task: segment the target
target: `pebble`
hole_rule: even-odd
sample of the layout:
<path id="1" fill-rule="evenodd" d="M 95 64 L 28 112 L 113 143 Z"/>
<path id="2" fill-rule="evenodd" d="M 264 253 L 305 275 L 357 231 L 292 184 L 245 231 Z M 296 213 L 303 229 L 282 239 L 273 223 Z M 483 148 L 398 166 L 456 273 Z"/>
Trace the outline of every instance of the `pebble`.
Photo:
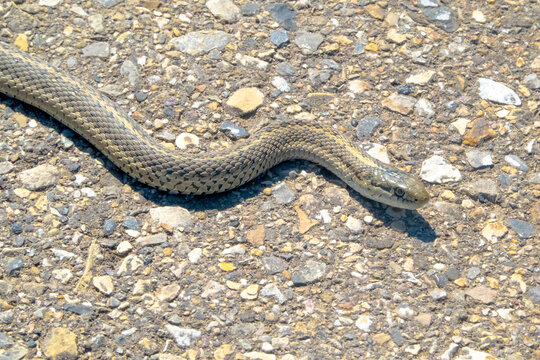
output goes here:
<path id="1" fill-rule="evenodd" d="M 496 242 L 500 239 L 507 233 L 507 229 L 505 225 L 501 222 L 497 221 L 493 222 L 491 222 L 486 224 L 482 230 L 481 234 L 485 238 L 492 243 Z"/>
<path id="2" fill-rule="evenodd" d="M 277 203 L 282 205 L 291 203 L 296 198 L 296 194 L 291 190 L 285 182 L 281 182 L 283 183 L 278 184 L 272 188 L 272 194 L 274 198 Z"/>
<path id="3" fill-rule="evenodd" d="M 461 180 L 462 176 L 459 170 L 453 166 L 447 163 L 445 159 L 438 155 L 434 155 L 428 159 L 423 161 L 420 176 L 423 180 L 432 183 L 439 183 L 437 184 L 452 182 L 456 182 Z"/>
<path id="4" fill-rule="evenodd" d="M 53 278 L 60 281 L 63 284 L 67 284 L 73 277 L 73 276 L 72 272 L 68 269 L 56 269 L 52 271 Z"/>
<path id="5" fill-rule="evenodd" d="M 494 203 L 498 201 L 499 190 L 494 180 L 488 179 L 479 179 L 465 188 L 467 192 L 473 199 L 477 199 L 481 202 L 492 202 Z"/>
<path id="6" fill-rule="evenodd" d="M 393 28 L 392 28 L 388 31 L 387 35 L 387 39 L 394 43 L 395 43 L 399 45 L 403 44 L 407 39 L 407 37 L 405 34 L 399 33 L 397 29 Z"/>
<path id="7" fill-rule="evenodd" d="M 481 23 L 485 23 L 486 22 L 486 18 L 484 14 L 480 11 L 478 10 L 474 10 L 472 13 L 472 18 L 477 22 Z"/>
<path id="8" fill-rule="evenodd" d="M 262 259 L 262 263 L 263 267 L 268 274 L 272 275 L 280 273 L 289 268 L 287 262 L 280 258 L 275 256 L 269 256 L 267 257 L 263 257 Z"/>
<path id="9" fill-rule="evenodd" d="M 20 256 L 16 256 L 18 257 L 11 258 L 7 258 L 5 262 L 5 270 L 9 277 L 13 275 L 24 267 L 24 258 Z"/>
<path id="10" fill-rule="evenodd" d="M 115 6 L 125 0 L 98 0 L 99 3 L 103 6 L 108 8 L 111 7 Z"/>
<path id="11" fill-rule="evenodd" d="M 242 117 L 253 112 L 260 106 L 263 104 L 264 98 L 264 94 L 257 88 L 251 87 L 249 88 L 242 88 L 234 92 L 229 98 L 226 103 L 228 107 L 238 112 Z"/>
<path id="12" fill-rule="evenodd" d="M 345 226 L 354 234 L 359 234 L 363 232 L 364 230 L 362 223 L 359 219 L 355 218 L 356 217 L 349 216 L 346 221 Z"/>
<path id="13" fill-rule="evenodd" d="M 150 216 L 156 223 L 160 224 L 164 224 L 172 228 L 187 228 L 191 227 L 193 223 L 193 219 L 191 213 L 187 210 L 179 206 L 164 206 L 150 209 Z"/>
<path id="14" fill-rule="evenodd" d="M 269 66 L 269 63 L 263 60 L 251 56 L 240 54 L 236 54 L 235 58 L 241 65 L 250 69 L 254 69 L 253 68 L 264 71 L 268 71 L 267 70 Z"/>
<path id="15" fill-rule="evenodd" d="M 261 8 L 261 4 L 251 2 L 253 3 L 248 3 L 244 5 L 243 4 L 241 8 L 243 17 L 244 16 L 253 16 L 257 14 L 260 10 Z"/>
<path id="16" fill-rule="evenodd" d="M 136 243 L 141 246 L 151 246 L 160 245 L 166 242 L 167 242 L 167 235 L 164 233 L 157 233 L 159 234 L 154 234 L 141 237 L 140 237 L 136 239 Z"/>
<path id="17" fill-rule="evenodd" d="M 148 98 L 148 97 L 147 93 L 142 92 L 138 91 L 136 92 L 135 93 L 135 98 L 138 102 L 142 102 Z"/>
<path id="18" fill-rule="evenodd" d="M 466 156 L 469 163 L 474 169 L 478 169 L 492 166 L 493 164 L 492 158 L 490 153 L 485 151 L 475 150 L 470 150 L 466 152 Z"/>
<path id="19" fill-rule="evenodd" d="M 320 45 L 324 39 L 323 35 L 318 33 L 306 32 L 301 32 L 299 36 L 294 40 L 295 44 L 300 48 L 301 52 L 305 55 L 307 55 L 315 53 Z"/>
<path id="20" fill-rule="evenodd" d="M 471 123 L 470 128 L 466 133 L 463 139 L 463 144 L 471 146 L 475 146 L 480 143 L 496 136 L 497 134 L 490 126 L 490 125 L 484 116 L 475 120 Z"/>
<path id="21" fill-rule="evenodd" d="M 103 234 L 106 238 L 107 237 L 113 234 L 116 229 L 117 226 L 115 220 L 113 219 L 108 219 L 104 222 L 103 229 Z"/>
<path id="22" fill-rule="evenodd" d="M 433 70 L 428 70 L 424 71 L 418 72 L 409 76 L 405 81 L 407 84 L 422 85 L 422 86 L 428 84 L 432 79 L 436 72 Z"/>
<path id="23" fill-rule="evenodd" d="M 404 95 L 408 95 L 411 94 L 413 89 L 414 89 L 414 85 L 412 84 L 405 84 L 407 85 L 400 86 L 398 89 L 398 94 Z"/>
<path id="24" fill-rule="evenodd" d="M 177 50 L 195 56 L 207 53 L 214 49 L 221 50 L 230 42 L 234 39 L 233 35 L 217 30 L 202 30 L 204 31 L 190 32 L 180 37 L 174 38 L 171 41 Z"/>
<path id="25" fill-rule="evenodd" d="M 93 14 L 89 16 L 88 17 L 88 23 L 91 28 L 97 33 L 100 33 L 104 31 L 103 18 L 104 17 L 100 14 Z"/>
<path id="26" fill-rule="evenodd" d="M 220 128 L 220 132 L 221 131 L 228 137 L 233 140 L 236 140 L 246 138 L 250 135 L 248 131 L 244 128 L 229 121 L 225 121 L 221 124 Z"/>
<path id="27" fill-rule="evenodd" d="M 199 262 L 201 258 L 202 254 L 202 248 L 195 248 L 188 253 L 188 259 L 190 262 L 191 263 L 195 264 Z"/>
<path id="28" fill-rule="evenodd" d="M 496 103 L 503 104 L 521 106 L 521 101 L 517 94 L 513 90 L 509 88 L 505 85 L 486 78 L 478 78 L 479 90 L 479 95 L 483 100 L 487 100 L 492 101 Z"/>
<path id="29" fill-rule="evenodd" d="M 128 59 L 123 62 L 121 67 L 120 68 L 120 74 L 127 78 L 129 83 L 133 87 L 137 86 L 140 82 L 140 77 L 139 72 L 137 66 L 130 60 Z"/>
<path id="30" fill-rule="evenodd" d="M 373 323 L 373 322 L 370 316 L 362 314 L 358 318 L 355 323 L 356 327 L 362 331 L 365 332 L 370 332 L 370 328 Z"/>
<path id="31" fill-rule="evenodd" d="M 510 228 L 517 233 L 519 237 L 523 239 L 531 238 L 535 235 L 535 230 L 534 226 L 530 223 L 526 221 L 517 219 L 509 219 L 508 218 L 507 223 Z"/>
<path id="32" fill-rule="evenodd" d="M 528 293 L 528 295 L 533 303 L 534 304 L 540 304 L 540 286 L 536 286 L 536 287 L 530 289 Z"/>
<path id="33" fill-rule="evenodd" d="M 316 282 L 322 279 L 326 272 L 326 264 L 316 261 L 310 260 L 300 267 L 300 269 L 292 274 L 291 280 L 295 286 L 304 286 L 308 284 Z"/>
<path id="34" fill-rule="evenodd" d="M 82 49 L 82 55 L 85 57 L 100 57 L 105 58 L 109 57 L 110 49 L 109 44 L 106 42 L 97 42 L 89 45 L 88 45 Z"/>
<path id="35" fill-rule="evenodd" d="M 42 342 L 42 351 L 48 358 L 57 359 L 70 359 L 78 357 L 77 342 L 77 335 L 68 329 L 61 327 L 52 328 L 49 333 Z"/>
<path id="36" fill-rule="evenodd" d="M 418 100 L 414 106 L 414 112 L 417 116 L 429 118 L 436 114 L 433 108 L 433 105 L 429 100 L 422 98 Z"/>
<path id="37" fill-rule="evenodd" d="M 374 134 L 377 129 L 381 126 L 381 121 L 379 117 L 373 116 L 366 116 L 359 120 L 356 130 L 356 135 L 358 139 L 362 140 L 368 138 Z"/>
<path id="38" fill-rule="evenodd" d="M 14 343 L 12 339 L 8 337 L 5 333 L 0 333 L 0 349 L 8 348 L 15 344 Z"/>
<path id="39" fill-rule="evenodd" d="M 37 191 L 41 191 L 46 189 L 52 186 L 57 184 L 59 172 L 59 170 L 54 166 L 46 164 L 42 164 L 30 169 L 21 172 L 19 176 L 23 187 L 29 190 Z"/>
<path id="40" fill-rule="evenodd" d="M 435 289 L 431 291 L 429 293 L 433 300 L 438 301 L 445 300 L 447 297 L 447 292 L 443 290 L 439 289 Z"/>
<path id="41" fill-rule="evenodd" d="M 64 250 L 61 249 L 51 248 L 51 251 L 53 254 L 57 259 L 57 260 L 61 261 L 72 258 L 76 256 L 74 253 Z"/>
<path id="42" fill-rule="evenodd" d="M 272 85 L 281 92 L 289 92 L 291 89 L 290 85 L 284 78 L 277 76 L 272 79 Z"/>
<path id="43" fill-rule="evenodd" d="M 255 284 L 253 284 L 248 286 L 240 293 L 240 297 L 245 300 L 252 300 L 257 299 L 259 291 L 259 285 Z"/>
<path id="44" fill-rule="evenodd" d="M 201 332 L 197 330 L 186 328 L 182 328 L 169 324 L 165 324 L 165 328 L 174 339 L 177 345 L 181 348 L 185 348 L 191 346 L 193 342 L 197 340 L 201 336 Z"/>
<path id="45" fill-rule="evenodd" d="M 458 25 L 453 14 L 451 10 L 444 6 L 437 4 L 437 6 L 432 6 L 431 0 L 429 6 L 423 6 L 419 3 L 420 7 L 421 5 L 422 14 L 427 18 L 436 26 L 449 33 L 453 32 L 458 29 Z"/>
<path id="46" fill-rule="evenodd" d="M 267 9 L 268 9 L 273 19 L 278 22 L 281 26 L 287 30 L 296 31 L 297 27 L 293 20 L 296 18 L 297 13 L 289 4 L 285 3 L 272 3 L 267 5 Z"/>
<path id="47" fill-rule="evenodd" d="M 63 0 L 39 0 L 39 5 L 42 6 L 54 7 L 60 4 Z"/>
<path id="48" fill-rule="evenodd" d="M 114 290 L 114 283 L 113 285 L 112 277 L 108 275 L 103 275 L 105 276 L 94 276 L 92 280 L 92 282 L 95 288 L 103 294 L 108 296 L 112 294 Z"/>
<path id="49" fill-rule="evenodd" d="M 291 63 L 287 62 L 281 62 L 276 65 L 276 73 L 282 76 L 291 77 L 295 76 L 296 72 L 295 68 L 294 67 Z"/>
<path id="50" fill-rule="evenodd" d="M 126 240 L 125 240 L 118 244 L 118 246 L 116 248 L 117 253 L 121 256 L 125 255 L 130 252 L 133 247 L 132 246 L 130 242 Z"/>
<path id="51" fill-rule="evenodd" d="M 515 168 L 522 171 L 527 172 L 529 171 L 529 168 L 527 164 L 518 157 L 515 155 L 506 155 L 504 159 L 505 161 Z"/>
<path id="52" fill-rule="evenodd" d="M 450 124 L 457 130 L 460 135 L 464 135 L 466 131 L 467 127 L 467 125 L 471 122 L 467 119 L 463 118 L 460 118 Z"/>
<path id="53" fill-rule="evenodd" d="M 214 16 L 226 22 L 231 23 L 237 22 L 240 18 L 241 14 L 240 9 L 232 1 L 228 0 L 209 0 L 206 2 L 206 6 Z"/>
<path id="54" fill-rule="evenodd" d="M 527 75 L 524 80 L 525 86 L 530 89 L 535 90 L 540 88 L 540 79 L 539 79 L 537 74 L 536 73 L 532 73 L 532 74 Z"/>
<path id="55" fill-rule="evenodd" d="M 0 175 L 4 175 L 10 173 L 14 168 L 14 164 L 9 161 L 4 161 L 0 162 Z"/>
<path id="56" fill-rule="evenodd" d="M 279 304 L 284 304 L 287 300 L 287 299 L 275 284 L 267 284 L 260 292 L 262 296 L 269 297 L 275 297 Z"/>
<path id="57" fill-rule="evenodd" d="M 497 296 L 497 292 L 489 287 L 482 285 L 480 285 L 473 288 L 466 290 L 465 294 L 469 296 L 475 300 L 484 304 L 490 304 L 494 302 Z"/>
<path id="58" fill-rule="evenodd" d="M 132 216 L 126 216 L 126 217 L 123 222 L 123 226 L 128 229 L 131 230 L 139 231 L 141 229 L 141 225 L 138 219 Z"/>
<path id="59" fill-rule="evenodd" d="M 273 44 L 279 48 L 289 43 L 289 39 L 287 31 L 283 30 L 277 30 L 270 33 L 270 40 Z"/>
<path id="60" fill-rule="evenodd" d="M 404 344 L 404 340 L 400 330 L 396 327 L 394 327 L 389 330 L 389 333 L 393 341 L 397 346 L 401 346 Z"/>
<path id="61" fill-rule="evenodd" d="M 392 111 L 397 112 L 403 115 L 407 115 L 412 112 L 413 109 L 416 102 L 416 99 L 412 97 L 395 93 L 382 100 L 382 105 Z"/>
<path id="62" fill-rule="evenodd" d="M 181 134 L 177 136 L 175 140 L 175 144 L 178 148 L 183 150 L 187 149 L 188 146 L 193 146 L 198 147 L 199 145 L 199 139 L 196 135 L 189 133 L 181 133 Z"/>
<path id="63" fill-rule="evenodd" d="M 277 360 L 277 359 L 276 355 L 272 354 L 268 354 L 260 352 L 248 352 L 243 354 L 247 360 Z"/>

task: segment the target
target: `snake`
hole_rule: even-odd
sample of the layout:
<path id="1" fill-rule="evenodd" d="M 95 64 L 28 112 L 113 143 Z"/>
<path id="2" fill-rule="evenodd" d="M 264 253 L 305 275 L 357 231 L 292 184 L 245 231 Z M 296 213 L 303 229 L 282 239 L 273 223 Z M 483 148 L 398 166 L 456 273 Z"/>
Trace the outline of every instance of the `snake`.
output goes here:
<path id="1" fill-rule="evenodd" d="M 0 40 L 0 92 L 10 97 L 33 106 L 53 117 L 88 141 L 121 170 L 142 183 L 160 190 L 183 195 L 205 195 L 229 191 L 249 182 L 278 164 L 293 159 L 308 160 L 329 170 L 362 196 L 393 207 L 408 209 L 416 209 L 427 203 L 430 197 L 421 180 L 406 172 L 371 157 L 362 147 L 358 146 L 330 126 L 325 126 L 314 120 L 300 120 L 296 119 L 269 121 L 258 129 L 247 139 L 237 141 L 227 148 L 196 153 L 172 149 L 159 141 L 134 120 L 118 105 L 101 92 L 30 54 Z"/>

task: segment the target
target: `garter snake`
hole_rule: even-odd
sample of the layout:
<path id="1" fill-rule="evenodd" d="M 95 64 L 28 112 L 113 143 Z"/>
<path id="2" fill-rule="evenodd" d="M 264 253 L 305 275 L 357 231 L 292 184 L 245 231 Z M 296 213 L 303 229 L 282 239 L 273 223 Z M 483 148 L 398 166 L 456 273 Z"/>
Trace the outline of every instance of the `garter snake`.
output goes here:
<path id="1" fill-rule="evenodd" d="M 277 121 L 261 127 L 247 140 L 239 142 L 227 150 L 194 154 L 170 150 L 148 134 L 117 105 L 100 92 L 65 73 L 26 53 L 0 42 L 0 92 L 36 107 L 55 118 L 90 142 L 123 171 L 143 183 L 159 189 L 176 193 L 197 195 L 224 192 L 235 188 L 253 179 L 279 163 L 293 159 L 305 159 L 321 165 L 331 171 L 357 192 L 366 197 L 399 208 L 414 209 L 424 205 L 430 198 L 421 181 L 405 172 L 376 160 L 332 129 L 310 121 L 299 120 Z"/>

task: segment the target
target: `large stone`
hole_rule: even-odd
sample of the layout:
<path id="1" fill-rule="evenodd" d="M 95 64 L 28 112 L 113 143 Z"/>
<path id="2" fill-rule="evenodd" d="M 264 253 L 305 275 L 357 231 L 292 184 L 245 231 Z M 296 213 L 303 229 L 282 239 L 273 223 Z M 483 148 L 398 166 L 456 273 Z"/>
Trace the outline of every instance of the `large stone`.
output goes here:
<path id="1" fill-rule="evenodd" d="M 67 328 L 59 327 L 57 328 L 53 328 L 43 342 L 43 352 L 48 358 L 57 359 L 76 359 L 78 355 L 77 344 L 77 335 Z"/>

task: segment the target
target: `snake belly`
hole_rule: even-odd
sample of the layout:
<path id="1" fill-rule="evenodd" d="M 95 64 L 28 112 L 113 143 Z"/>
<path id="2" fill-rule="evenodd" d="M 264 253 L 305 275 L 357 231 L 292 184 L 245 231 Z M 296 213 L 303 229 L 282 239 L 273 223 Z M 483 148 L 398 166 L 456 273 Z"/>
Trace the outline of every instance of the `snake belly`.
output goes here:
<path id="1" fill-rule="evenodd" d="M 293 159 L 304 159 L 317 163 L 331 171 L 363 196 L 393 206 L 412 209 L 420 207 L 428 201 L 429 195 L 421 182 L 409 174 L 375 160 L 336 132 L 315 122 L 299 120 L 281 121 L 263 126 L 246 141 L 241 141 L 229 148 L 218 151 L 196 154 L 170 150 L 152 137 L 117 105 L 100 92 L 67 74 L 24 52 L 18 50 L 0 41 L 0 92 L 40 109 L 55 118 L 87 140 L 123 171 L 145 184 L 162 190 L 183 194 L 203 195 L 228 191 L 248 182 L 281 162 Z"/>

